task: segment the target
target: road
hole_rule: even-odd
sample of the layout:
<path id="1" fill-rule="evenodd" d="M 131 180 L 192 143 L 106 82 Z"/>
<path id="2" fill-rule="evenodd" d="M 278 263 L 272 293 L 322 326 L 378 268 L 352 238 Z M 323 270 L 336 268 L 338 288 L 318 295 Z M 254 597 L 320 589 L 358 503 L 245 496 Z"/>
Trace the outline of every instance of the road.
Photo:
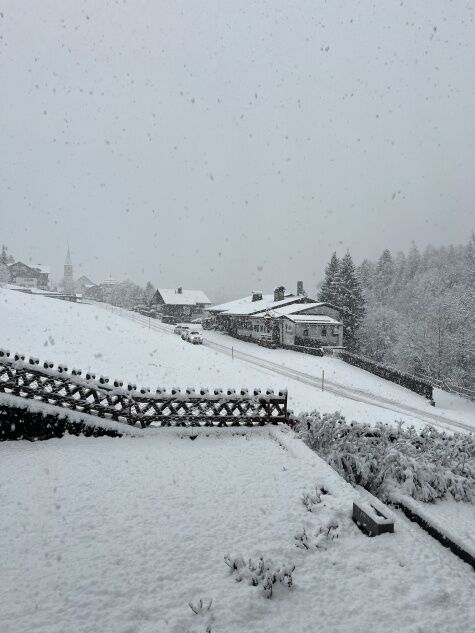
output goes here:
<path id="1" fill-rule="evenodd" d="M 454 430 L 475 432 L 475 425 L 466 424 L 449 416 L 439 414 L 435 411 L 428 411 L 421 406 L 420 408 L 348 386 L 332 380 L 325 380 L 325 390 L 341 397 L 385 409 L 396 413 L 415 417 L 423 422 L 446 430 L 450 425 Z M 256 345 L 256 354 L 241 351 L 235 348 L 231 337 L 223 337 L 223 341 L 219 343 L 204 335 L 203 344 L 219 353 L 236 358 L 249 364 L 273 373 L 321 389 L 321 376 L 303 372 L 263 358 L 258 355 L 260 348 Z M 114 308 L 122 316 L 145 327 L 170 334 L 173 328 L 156 320 L 125 310 Z M 421 405 L 426 402 L 421 396 Z"/>

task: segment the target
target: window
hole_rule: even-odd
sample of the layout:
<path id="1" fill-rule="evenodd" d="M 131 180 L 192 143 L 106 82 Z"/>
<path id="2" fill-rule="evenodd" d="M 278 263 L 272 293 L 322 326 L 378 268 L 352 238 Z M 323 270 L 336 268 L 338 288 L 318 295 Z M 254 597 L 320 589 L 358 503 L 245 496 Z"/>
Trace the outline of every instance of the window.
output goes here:
<path id="1" fill-rule="evenodd" d="M 309 336 L 309 332 L 308 328 L 307 328 L 303 330 L 303 337 L 307 338 Z"/>
<path id="2" fill-rule="evenodd" d="M 327 335 L 327 330 L 326 326 L 323 326 L 321 331 L 322 337 L 326 337 Z"/>

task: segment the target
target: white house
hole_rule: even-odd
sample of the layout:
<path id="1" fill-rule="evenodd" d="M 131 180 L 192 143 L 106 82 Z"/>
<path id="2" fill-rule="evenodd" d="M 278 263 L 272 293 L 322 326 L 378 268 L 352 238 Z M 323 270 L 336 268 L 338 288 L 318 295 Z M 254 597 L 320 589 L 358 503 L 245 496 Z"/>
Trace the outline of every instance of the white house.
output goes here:
<path id="1" fill-rule="evenodd" d="M 202 290 L 187 290 L 180 287 L 173 289 L 158 288 L 153 297 L 152 303 L 156 305 L 159 311 L 162 315 L 162 320 L 169 323 L 188 322 L 196 318 L 203 316 L 204 312 L 212 303 L 207 296 Z"/>
<path id="2" fill-rule="evenodd" d="M 217 327 L 236 337 L 257 342 L 268 341 L 283 347 L 341 347 L 343 343 L 343 327 L 338 307 L 328 303 L 311 301 L 302 291 L 302 286 L 299 282 L 298 287 L 301 292 L 296 295 L 285 293 L 285 289 L 281 286 L 276 289 L 273 295 L 262 295 L 262 293 L 254 293 L 241 299 L 209 308 L 209 313 L 214 316 Z"/>

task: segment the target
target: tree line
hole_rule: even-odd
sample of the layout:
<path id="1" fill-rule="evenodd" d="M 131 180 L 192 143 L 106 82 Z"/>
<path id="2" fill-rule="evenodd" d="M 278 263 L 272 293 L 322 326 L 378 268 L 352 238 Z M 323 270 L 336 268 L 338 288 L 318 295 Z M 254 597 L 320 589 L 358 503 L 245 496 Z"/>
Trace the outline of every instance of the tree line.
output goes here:
<path id="1" fill-rule="evenodd" d="M 334 252 L 325 272 L 325 277 L 318 296 L 319 300 L 333 303 L 341 308 L 344 326 L 345 346 L 376 361 L 418 376 L 440 380 L 473 389 L 475 381 L 475 236 L 473 232 L 467 244 L 436 248 L 430 245 L 421 253 L 414 242 L 407 253 L 399 252 L 395 256 L 386 248 L 377 261 L 365 260 L 356 268 L 349 252 L 340 259 Z"/>

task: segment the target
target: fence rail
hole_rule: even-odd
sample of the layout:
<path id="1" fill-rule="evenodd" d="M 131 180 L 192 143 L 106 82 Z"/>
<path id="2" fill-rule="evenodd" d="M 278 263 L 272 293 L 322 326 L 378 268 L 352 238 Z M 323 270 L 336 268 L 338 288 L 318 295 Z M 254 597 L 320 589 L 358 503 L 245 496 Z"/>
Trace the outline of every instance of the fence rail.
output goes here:
<path id="1" fill-rule="evenodd" d="M 287 390 L 276 393 L 269 389 L 264 393 L 257 389 L 250 392 L 245 389 L 239 391 L 231 390 L 224 392 L 217 388 L 211 393 L 206 389 L 199 390 L 189 389 L 183 392 L 177 388 L 167 392 L 158 388 L 153 394 L 149 389 L 137 389 L 136 385 L 128 384 L 124 387 L 123 382 L 117 380 L 110 383 L 109 377 L 101 376 L 98 380 L 94 374 L 88 373 L 83 376 L 81 370 L 73 369 L 70 373 L 65 365 L 58 365 L 55 369 L 52 363 L 46 362 L 40 364 L 38 359 L 30 358 L 26 361 L 24 356 L 16 355 L 12 358 L 8 352 L 0 350 L 0 393 L 6 394 L 45 403 L 54 407 L 126 423 L 130 425 L 139 425 L 144 428 L 153 424 L 157 426 L 255 426 L 269 424 L 288 423 L 287 400 Z"/>

